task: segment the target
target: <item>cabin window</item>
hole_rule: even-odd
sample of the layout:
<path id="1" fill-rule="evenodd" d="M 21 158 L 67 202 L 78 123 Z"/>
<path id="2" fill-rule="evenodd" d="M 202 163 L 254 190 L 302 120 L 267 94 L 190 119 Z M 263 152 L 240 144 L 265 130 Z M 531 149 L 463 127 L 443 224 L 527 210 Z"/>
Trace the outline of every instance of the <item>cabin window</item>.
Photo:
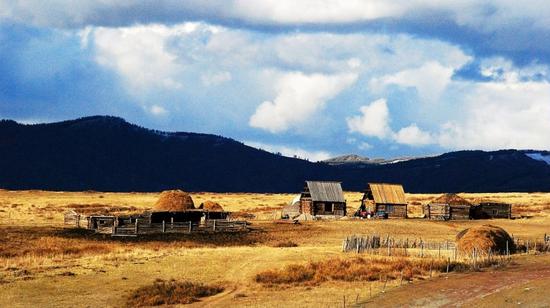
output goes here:
<path id="1" fill-rule="evenodd" d="M 325 203 L 324 206 L 324 211 L 327 212 L 332 212 L 333 210 L 333 204 L 331 203 Z"/>
<path id="2" fill-rule="evenodd" d="M 386 212 L 389 213 L 393 213 L 394 211 L 394 206 L 392 205 L 386 205 Z"/>

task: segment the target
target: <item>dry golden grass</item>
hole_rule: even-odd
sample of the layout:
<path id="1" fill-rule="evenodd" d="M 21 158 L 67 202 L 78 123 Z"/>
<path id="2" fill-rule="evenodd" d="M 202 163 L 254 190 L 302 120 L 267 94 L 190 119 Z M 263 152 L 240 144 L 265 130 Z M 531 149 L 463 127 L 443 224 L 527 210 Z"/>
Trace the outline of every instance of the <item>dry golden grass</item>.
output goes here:
<path id="1" fill-rule="evenodd" d="M 63 213 L 76 204 L 82 209 L 94 204 L 122 210 L 139 211 L 152 208 L 159 195 L 155 193 L 131 193 L 10 191 L 0 190 L 0 306 L 8 304 L 14 307 L 40 306 L 45 307 L 70 306 L 124 306 L 126 299 L 133 290 L 154 283 L 155 279 L 200 281 L 227 286 L 227 290 L 214 298 L 220 298 L 219 305 L 284 306 L 290 303 L 285 291 L 274 288 L 267 289 L 254 282 L 256 273 L 295 264 L 338 259 L 346 260 L 355 256 L 340 252 L 342 239 L 351 234 L 388 234 L 397 238 L 421 238 L 425 240 L 453 240 L 460 230 L 488 223 L 486 221 L 455 221 L 441 222 L 412 219 L 402 220 L 342 220 L 305 223 L 299 225 L 273 224 L 273 213 L 293 198 L 293 194 L 236 194 L 192 193 L 195 204 L 210 200 L 221 204 L 225 210 L 253 214 L 252 228 L 256 230 L 247 234 L 177 235 L 131 239 L 118 239 L 63 227 Z M 489 223 L 502 227 L 517 238 L 536 238 L 548 233 L 550 194 L 460 194 L 468 199 L 483 198 L 513 203 L 514 215 L 533 216 L 529 219 L 493 220 Z M 365 293 L 366 283 L 355 281 L 345 281 L 332 278 L 313 288 L 294 287 L 292 303 L 299 306 L 333 306 L 341 301 L 342 294 L 351 297 Z M 410 214 L 420 216 L 421 206 L 439 195 L 407 195 L 410 201 L 417 204 L 410 207 Z M 346 192 L 349 214 L 359 205 L 361 193 Z M 378 281 L 368 282 L 374 294 L 383 288 Z M 197 304 L 208 304 L 210 300 L 206 299 Z M 294 246 L 285 243 L 293 243 L 298 247 L 275 247 L 280 246 Z M 229 294 L 245 294 L 238 297 Z"/>
<path id="2" fill-rule="evenodd" d="M 316 285 L 330 280 L 335 281 L 344 281 L 348 282 L 359 281 L 393 280 L 398 279 L 411 280 L 429 275 L 431 271 L 440 272 L 446 271 L 447 263 L 444 259 L 419 259 L 400 257 L 381 257 L 370 256 L 368 257 L 336 258 L 315 262 L 309 262 L 305 264 L 291 264 L 282 269 L 269 270 L 258 273 L 254 279 L 257 282 L 268 286 L 282 284 L 291 284 Z M 449 266 L 450 270 L 454 269 L 458 263 L 452 262 Z"/>

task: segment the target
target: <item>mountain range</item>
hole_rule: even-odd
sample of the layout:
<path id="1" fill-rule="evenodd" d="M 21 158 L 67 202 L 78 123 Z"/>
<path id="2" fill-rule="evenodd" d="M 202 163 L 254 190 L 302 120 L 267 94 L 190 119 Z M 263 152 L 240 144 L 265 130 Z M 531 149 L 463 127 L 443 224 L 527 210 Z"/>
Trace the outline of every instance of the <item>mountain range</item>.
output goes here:
<path id="1" fill-rule="evenodd" d="M 402 183 L 408 192 L 438 193 L 443 192 L 517 192 L 550 191 L 550 153 L 546 151 L 526 150 L 474 151 L 458 151 L 430 157 L 413 158 L 409 157 L 390 160 L 373 160 L 351 155 L 315 163 L 295 158 L 285 157 L 248 146 L 238 141 L 220 136 L 185 132 L 165 132 L 147 129 L 127 122 L 121 118 L 109 116 L 94 116 L 53 123 L 26 125 L 10 120 L 0 120 L 0 189 L 21 189 L 123 191 L 156 191 L 175 188 L 193 191 L 232 192 L 300 192 L 306 180 L 330 180 L 341 181 L 345 190 L 363 190 L 367 182 L 385 182 Z"/>

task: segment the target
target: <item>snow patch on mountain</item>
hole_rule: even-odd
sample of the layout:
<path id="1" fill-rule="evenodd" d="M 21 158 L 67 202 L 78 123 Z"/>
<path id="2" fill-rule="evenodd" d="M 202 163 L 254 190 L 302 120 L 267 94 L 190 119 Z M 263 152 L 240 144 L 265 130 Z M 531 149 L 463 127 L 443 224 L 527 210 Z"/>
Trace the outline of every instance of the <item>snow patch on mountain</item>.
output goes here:
<path id="1" fill-rule="evenodd" d="M 542 161 L 550 165 L 550 156 L 549 154 L 535 153 L 525 153 L 525 155 L 532 159 L 539 161 Z"/>

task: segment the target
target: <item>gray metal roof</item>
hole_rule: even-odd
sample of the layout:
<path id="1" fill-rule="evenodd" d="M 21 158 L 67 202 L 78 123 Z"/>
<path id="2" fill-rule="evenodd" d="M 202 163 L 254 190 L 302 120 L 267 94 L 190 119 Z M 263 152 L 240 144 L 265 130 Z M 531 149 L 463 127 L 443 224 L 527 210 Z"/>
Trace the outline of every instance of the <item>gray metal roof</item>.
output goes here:
<path id="1" fill-rule="evenodd" d="M 345 202 L 344 196 L 340 182 L 335 182 L 313 181 L 306 181 L 307 186 L 309 190 L 313 201 L 330 202 Z"/>

